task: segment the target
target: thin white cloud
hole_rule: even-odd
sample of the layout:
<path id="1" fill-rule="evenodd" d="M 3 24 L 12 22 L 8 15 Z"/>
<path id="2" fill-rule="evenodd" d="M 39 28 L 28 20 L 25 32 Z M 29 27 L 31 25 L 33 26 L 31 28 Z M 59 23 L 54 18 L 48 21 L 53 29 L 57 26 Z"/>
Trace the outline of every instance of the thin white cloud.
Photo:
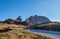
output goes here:
<path id="1" fill-rule="evenodd" d="M 60 22 L 60 20 L 54 19 L 56 20 L 52 20 L 50 21 L 55 21 Z"/>

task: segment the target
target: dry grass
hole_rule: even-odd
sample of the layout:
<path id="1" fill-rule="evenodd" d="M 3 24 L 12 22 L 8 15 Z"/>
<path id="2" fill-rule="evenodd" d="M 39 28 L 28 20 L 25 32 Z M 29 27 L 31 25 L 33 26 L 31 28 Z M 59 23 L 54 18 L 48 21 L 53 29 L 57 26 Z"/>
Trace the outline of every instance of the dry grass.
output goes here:
<path id="1" fill-rule="evenodd" d="M 0 30 L 5 30 L 2 32 L 0 31 L 0 39 L 53 39 L 53 38 L 45 36 L 39 35 L 29 32 L 22 30 L 17 30 L 14 28 L 25 28 L 25 26 L 21 25 L 9 24 L 4 24 L 0 23 Z M 3 29 L 7 29 L 5 28 L 9 29 L 9 28 L 13 30 L 4 31 L 6 30 Z"/>
<path id="2" fill-rule="evenodd" d="M 18 28 L 22 28 L 22 29 L 26 27 L 27 26 L 21 25 L 12 24 L 8 24 L 4 23 L 6 24 L 0 23 L 0 31 L 2 29 L 9 28 L 13 29 Z"/>
<path id="3" fill-rule="evenodd" d="M 55 22 L 51 23 L 39 24 L 30 26 L 27 28 L 35 29 L 46 30 L 58 31 L 60 31 L 60 23 L 53 23 Z"/>
<path id="4" fill-rule="evenodd" d="M 0 39 L 54 39 L 46 36 L 38 35 L 33 33 L 27 32 L 23 30 L 14 30 L 16 29 L 6 32 L 0 33 Z"/>

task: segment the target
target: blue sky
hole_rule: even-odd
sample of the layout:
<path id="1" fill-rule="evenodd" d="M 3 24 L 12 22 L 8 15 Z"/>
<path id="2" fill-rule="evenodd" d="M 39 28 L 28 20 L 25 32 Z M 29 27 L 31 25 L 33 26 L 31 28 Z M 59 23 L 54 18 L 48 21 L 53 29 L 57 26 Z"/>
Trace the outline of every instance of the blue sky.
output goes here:
<path id="1" fill-rule="evenodd" d="M 51 21 L 52 20 L 60 21 L 60 0 L 0 0 L 0 20 L 4 20 L 8 18 L 12 18 L 15 19 L 19 16 L 22 16 L 23 20 L 24 20 L 30 16 L 33 15 L 39 15 L 48 17 Z"/>

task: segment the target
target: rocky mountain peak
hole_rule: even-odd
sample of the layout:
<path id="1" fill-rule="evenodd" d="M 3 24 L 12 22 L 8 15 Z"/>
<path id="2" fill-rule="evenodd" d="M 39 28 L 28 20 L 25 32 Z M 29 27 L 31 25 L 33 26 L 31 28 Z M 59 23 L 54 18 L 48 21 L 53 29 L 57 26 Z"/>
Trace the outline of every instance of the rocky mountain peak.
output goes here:
<path id="1" fill-rule="evenodd" d="M 21 23 L 22 21 L 22 19 L 20 15 L 19 18 L 18 16 L 16 20 L 20 21 Z"/>
<path id="2" fill-rule="evenodd" d="M 51 22 L 47 17 L 43 16 L 33 15 L 35 16 L 31 16 L 25 20 L 27 22 L 31 24 L 29 25 L 32 25 L 42 23 Z"/>

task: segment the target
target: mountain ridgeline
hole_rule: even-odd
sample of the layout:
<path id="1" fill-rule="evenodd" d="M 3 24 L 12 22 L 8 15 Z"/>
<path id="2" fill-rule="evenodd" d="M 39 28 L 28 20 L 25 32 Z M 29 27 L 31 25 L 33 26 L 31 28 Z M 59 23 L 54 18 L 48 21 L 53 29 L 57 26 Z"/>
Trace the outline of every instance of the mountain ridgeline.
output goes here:
<path id="1" fill-rule="evenodd" d="M 23 22 L 21 16 L 17 17 L 17 19 L 12 19 L 10 18 L 3 21 L 0 21 L 0 23 L 4 23 L 13 24 L 17 24 L 28 25 L 28 26 L 38 24 L 44 23 L 51 22 L 47 17 L 43 16 L 33 15 L 35 16 L 31 16 L 24 21 Z"/>
<path id="2" fill-rule="evenodd" d="M 42 30 L 40 29 L 45 30 L 51 30 L 56 31 L 60 31 L 60 22 L 54 22 L 50 21 L 47 17 L 43 16 L 33 15 L 35 16 L 31 16 L 24 21 L 22 20 L 21 16 L 17 17 L 17 19 L 12 19 L 10 18 L 3 21 L 0 21 L 0 23 L 4 24 L 3 23 L 11 24 L 22 25 L 27 26 L 23 29 L 37 29 Z"/>
<path id="3" fill-rule="evenodd" d="M 24 21 L 26 22 L 30 25 L 33 25 L 38 24 L 51 22 L 47 17 L 43 16 L 42 16 L 34 15 L 36 16 L 31 16 L 27 19 Z"/>
<path id="4" fill-rule="evenodd" d="M 9 18 L 3 21 L 0 21 L 0 23 L 4 23 L 11 24 L 22 25 L 28 25 L 27 22 L 23 21 L 22 20 L 21 16 L 17 17 L 17 19 L 13 19 Z"/>

